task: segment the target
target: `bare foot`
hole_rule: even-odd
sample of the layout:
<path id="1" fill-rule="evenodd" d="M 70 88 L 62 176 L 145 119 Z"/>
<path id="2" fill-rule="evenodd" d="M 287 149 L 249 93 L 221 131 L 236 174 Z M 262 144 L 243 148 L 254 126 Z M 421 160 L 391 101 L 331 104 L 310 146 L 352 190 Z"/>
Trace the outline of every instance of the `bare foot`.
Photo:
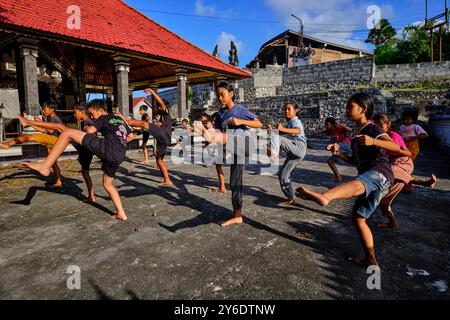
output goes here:
<path id="1" fill-rule="evenodd" d="M 221 189 L 211 188 L 210 191 L 214 193 L 222 193 L 226 194 L 227 192 L 227 190 L 225 189 Z"/>
<path id="2" fill-rule="evenodd" d="M 296 204 L 295 200 L 283 200 L 278 203 L 280 205 L 294 205 Z"/>
<path id="3" fill-rule="evenodd" d="M 148 160 L 144 160 L 139 163 L 145 165 L 149 164 L 149 161 Z"/>
<path id="4" fill-rule="evenodd" d="M 122 214 L 117 214 L 111 217 L 112 220 L 117 220 L 124 221 L 128 220 L 128 218 L 125 213 L 120 213 Z"/>
<path id="5" fill-rule="evenodd" d="M 378 223 L 377 228 L 382 229 L 389 229 L 398 230 L 400 229 L 400 225 L 396 224 L 386 223 L 388 224 L 379 224 Z"/>
<path id="6" fill-rule="evenodd" d="M 296 189 L 296 196 L 304 200 L 313 201 L 322 206 L 326 206 L 328 205 L 330 201 L 324 196 L 322 194 L 311 191 L 303 187 L 300 187 Z"/>
<path id="7" fill-rule="evenodd" d="M 224 227 L 235 224 L 242 224 L 243 222 L 243 218 L 241 217 L 234 217 L 232 218 L 228 220 L 221 221 L 219 224 L 221 227 Z"/>
<path id="8" fill-rule="evenodd" d="M 373 260 L 365 258 L 349 258 L 349 261 L 356 265 L 364 267 L 366 267 L 366 268 L 373 265 L 377 265 L 379 264 L 375 261 L 377 260 Z"/>
<path id="9" fill-rule="evenodd" d="M 55 183 L 50 186 L 51 189 L 61 189 L 63 188 L 63 184 L 61 179 L 58 178 L 55 182 Z"/>
<path id="10" fill-rule="evenodd" d="M 19 119 L 21 124 L 24 128 L 28 126 L 28 120 L 24 117 L 20 115 L 18 115 L 18 119 Z"/>
<path id="11" fill-rule="evenodd" d="M 173 186 L 173 183 L 170 181 L 164 181 L 160 183 L 159 186 L 160 187 L 169 186 Z"/>
<path id="12" fill-rule="evenodd" d="M 9 147 L 9 145 L 2 143 L 0 143 L 0 148 L 3 149 L 8 149 Z"/>
<path id="13" fill-rule="evenodd" d="M 82 203 L 96 203 L 96 201 L 95 196 L 89 196 L 89 197 L 80 201 Z"/>
<path id="14" fill-rule="evenodd" d="M 437 181 L 437 176 L 436 178 L 435 174 L 432 174 L 431 178 L 428 181 L 429 184 L 427 185 L 431 188 L 434 188 Z"/>
<path id="15" fill-rule="evenodd" d="M 45 176 L 49 176 L 51 171 L 50 168 L 48 168 L 44 167 L 42 163 L 30 162 L 23 162 L 25 163 L 20 163 L 27 167 L 38 172 L 42 175 Z"/>

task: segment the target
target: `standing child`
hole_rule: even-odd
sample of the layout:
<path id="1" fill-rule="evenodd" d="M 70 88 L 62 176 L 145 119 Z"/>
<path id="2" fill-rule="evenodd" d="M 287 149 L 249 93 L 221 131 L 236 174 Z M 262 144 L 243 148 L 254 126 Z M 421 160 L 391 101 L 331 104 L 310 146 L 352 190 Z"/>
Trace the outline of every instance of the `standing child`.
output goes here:
<path id="1" fill-rule="evenodd" d="M 428 138 L 428 133 L 419 125 L 414 123 L 416 119 L 415 114 L 411 111 L 404 111 L 402 117 L 403 125 L 400 126 L 400 133 L 404 140 L 408 149 L 412 153 L 411 158 L 414 162 L 420 153 L 420 147 L 419 140 Z M 405 191 L 412 192 L 414 188 L 411 182 L 405 186 Z"/>
<path id="2" fill-rule="evenodd" d="M 356 164 L 359 175 L 355 180 L 333 188 L 322 194 L 311 191 L 303 187 L 297 188 L 297 196 L 303 199 L 315 202 L 325 207 L 333 200 L 358 197 L 353 208 L 352 219 L 362 244 L 365 254 L 364 258 L 350 258 L 353 263 L 364 266 L 378 265 L 376 258 L 372 233 L 366 222 L 376 209 L 384 195 L 386 195 L 394 179 L 388 158 L 382 149 L 396 152 L 400 152 L 400 147 L 384 132 L 380 126 L 368 120 L 372 116 L 374 105 L 370 96 L 364 93 L 357 93 L 349 98 L 346 108 L 347 118 L 355 123 L 355 130 L 356 134 L 352 141 L 352 156 L 339 155 L 340 158 Z M 339 154 L 339 150 L 333 150 L 335 154 Z"/>
<path id="3" fill-rule="evenodd" d="M 62 154 L 67 146 L 71 142 L 75 142 L 81 145 L 101 159 L 103 163 L 102 168 L 104 173 L 103 178 L 103 184 L 105 189 L 110 196 L 116 209 L 116 214 L 111 218 L 124 221 L 128 219 L 124 209 L 118 192 L 114 185 L 114 177 L 120 165 L 125 159 L 127 148 L 127 143 L 133 136 L 131 130 L 121 118 L 107 113 L 106 108 L 106 103 L 102 100 L 97 99 L 90 102 L 87 107 L 87 111 L 90 113 L 94 121 L 94 125 L 87 127 L 86 132 L 72 129 L 63 130 L 57 142 L 48 156 L 42 163 L 23 163 L 28 167 L 39 172 L 45 176 L 49 175 L 51 166 L 55 163 L 56 159 Z M 100 138 L 96 136 L 96 132 L 100 132 L 104 138 Z"/>
<path id="4" fill-rule="evenodd" d="M 412 153 L 411 157 L 413 161 L 415 160 L 420 153 L 420 149 L 419 140 L 428 138 L 427 132 L 419 125 L 414 123 L 415 118 L 413 113 L 409 111 L 404 111 L 402 117 L 403 125 L 400 126 L 400 133 L 404 140 L 408 149 Z"/>
<path id="5" fill-rule="evenodd" d="M 225 182 L 225 178 L 223 170 L 223 165 L 220 163 L 216 163 L 215 165 L 218 178 L 219 182 L 219 188 L 210 188 L 211 192 L 220 193 L 227 193 Z M 201 121 L 204 128 L 207 131 L 211 134 L 214 134 L 214 130 L 215 122 L 217 118 L 217 113 L 213 114 L 210 118 L 207 113 L 202 113 L 199 120 Z M 211 143 L 205 142 L 207 143 L 206 147 L 208 154 L 210 158 L 216 156 L 214 149 L 218 147 L 217 143 Z"/>
<path id="6" fill-rule="evenodd" d="M 399 229 L 399 225 L 392 209 L 392 203 L 404 187 L 407 184 L 411 181 L 412 177 L 411 177 L 414 167 L 411 157 L 411 153 L 407 148 L 403 138 L 396 132 L 391 129 L 392 124 L 386 114 L 379 114 L 372 119 L 399 145 L 401 151 L 397 152 L 386 151 L 387 153 L 394 177 L 394 182 L 389 191 L 382 199 L 380 203 L 380 209 L 384 215 L 388 218 L 389 222 L 388 224 L 379 224 L 378 227 L 383 228 Z"/>
<path id="7" fill-rule="evenodd" d="M 330 117 L 325 120 L 325 130 L 322 132 L 331 138 L 331 144 L 337 143 L 341 152 L 342 153 L 350 155 L 351 153 L 351 140 L 348 136 L 349 133 L 352 132 L 352 129 L 345 125 L 337 122 L 334 118 Z M 333 172 L 335 176 L 334 182 L 341 182 L 343 181 L 339 171 L 335 163 L 342 164 L 343 160 L 341 160 L 338 156 L 332 155 L 327 161 L 327 163 Z"/>
<path id="8" fill-rule="evenodd" d="M 148 149 L 147 145 L 150 135 L 150 134 L 147 130 L 143 130 L 142 135 L 143 135 L 142 148 L 143 148 L 144 160 L 140 163 L 145 165 L 149 164 Z M 144 105 L 141 105 L 139 109 L 139 113 L 141 116 L 141 121 L 144 121 L 150 123 L 150 117 L 148 113 L 148 106 Z"/>
<path id="9" fill-rule="evenodd" d="M 151 94 L 155 99 L 157 104 L 153 106 L 154 118 L 154 123 L 149 123 L 149 122 L 130 119 L 126 119 L 128 124 L 134 127 L 139 127 L 150 132 L 150 133 L 156 140 L 156 147 L 154 151 L 156 162 L 163 176 L 163 181 L 158 185 L 163 186 L 170 186 L 172 185 L 167 168 L 163 161 L 167 148 L 171 145 L 172 127 L 172 119 L 169 110 L 164 102 L 154 90 L 149 88 L 143 91 L 147 94 Z"/>
<path id="10" fill-rule="evenodd" d="M 284 151 L 286 154 L 286 159 L 283 165 L 278 172 L 279 181 L 282 191 L 287 199 L 279 203 L 291 205 L 296 204 L 291 182 L 291 174 L 295 167 L 305 158 L 307 147 L 307 139 L 304 133 L 303 124 L 297 116 L 299 109 L 298 105 L 295 102 L 289 101 L 285 104 L 284 110 L 287 123 L 285 128 L 280 122 L 277 126 L 278 133 L 284 136 L 275 136 L 272 130 L 272 126 L 268 125 L 268 132 L 270 135 L 271 148 L 268 149 L 268 156 L 273 157 L 279 155 L 280 151 Z"/>
<path id="11" fill-rule="evenodd" d="M 221 82 L 216 87 L 216 92 L 220 103 L 223 107 L 219 110 L 215 125 L 216 132 L 212 134 L 207 130 L 200 123 L 201 127 L 193 127 L 196 131 L 202 134 L 209 143 L 218 143 L 218 145 L 226 145 L 234 155 L 230 170 L 230 187 L 232 191 L 233 218 L 220 222 L 220 226 L 226 226 L 243 223 L 242 213 L 243 195 L 243 175 L 245 164 L 239 163 L 238 159 L 244 155 L 246 159 L 249 155 L 249 147 L 251 136 L 250 128 L 261 128 L 262 125 L 255 115 L 242 105 L 235 103 L 235 92 L 233 86 L 226 82 Z M 227 144 L 228 140 L 231 143 Z"/>

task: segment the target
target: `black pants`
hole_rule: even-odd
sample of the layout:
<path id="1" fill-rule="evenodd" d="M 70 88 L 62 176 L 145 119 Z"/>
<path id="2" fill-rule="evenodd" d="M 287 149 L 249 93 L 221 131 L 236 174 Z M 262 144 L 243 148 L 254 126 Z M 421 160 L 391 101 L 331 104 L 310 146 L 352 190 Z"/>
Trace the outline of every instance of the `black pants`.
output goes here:
<path id="1" fill-rule="evenodd" d="M 233 210 L 241 209 L 242 208 L 243 196 L 243 180 L 244 164 L 233 164 L 231 165 L 230 176 L 230 185 L 232 192 L 232 200 Z"/>
<path id="2" fill-rule="evenodd" d="M 159 127 L 153 124 L 149 124 L 149 128 L 148 130 L 156 140 L 156 151 L 159 156 L 164 156 L 168 147 L 170 146 L 171 140 L 171 135 L 166 128 Z"/>
<path id="3" fill-rule="evenodd" d="M 232 202 L 233 210 L 237 210 L 242 208 L 243 202 L 243 175 L 245 168 L 245 164 L 238 163 L 238 155 L 245 155 L 245 162 L 247 162 L 249 158 L 250 151 L 250 147 L 255 141 L 250 137 L 245 137 L 245 144 L 239 146 L 234 139 L 233 163 L 231 164 L 230 173 L 230 186 L 232 193 Z"/>

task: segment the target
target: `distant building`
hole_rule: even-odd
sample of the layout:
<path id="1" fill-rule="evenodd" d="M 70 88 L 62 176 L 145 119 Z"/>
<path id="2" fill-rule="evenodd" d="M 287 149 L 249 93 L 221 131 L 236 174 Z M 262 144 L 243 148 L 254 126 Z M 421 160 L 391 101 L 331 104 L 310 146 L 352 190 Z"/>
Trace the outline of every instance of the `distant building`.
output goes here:
<path id="1" fill-rule="evenodd" d="M 152 117 L 152 105 L 145 97 L 141 97 L 139 98 L 133 98 L 132 105 L 133 103 L 133 118 L 136 119 L 140 120 L 141 118 L 141 114 L 140 116 L 139 111 L 140 107 L 144 105 L 148 107 L 148 109 L 147 113 Z"/>
<path id="2" fill-rule="evenodd" d="M 271 65 L 275 63 L 282 65 L 288 63 L 289 68 L 301 65 L 310 64 L 319 64 L 319 63 L 349 59 L 361 56 L 373 56 L 372 52 L 360 49 L 350 47 L 322 40 L 306 35 L 303 36 L 304 50 L 298 53 L 300 38 L 299 32 L 288 30 L 268 41 L 262 45 L 258 54 L 247 66 L 247 68 L 256 68 L 257 66 L 264 68 L 267 64 Z"/>

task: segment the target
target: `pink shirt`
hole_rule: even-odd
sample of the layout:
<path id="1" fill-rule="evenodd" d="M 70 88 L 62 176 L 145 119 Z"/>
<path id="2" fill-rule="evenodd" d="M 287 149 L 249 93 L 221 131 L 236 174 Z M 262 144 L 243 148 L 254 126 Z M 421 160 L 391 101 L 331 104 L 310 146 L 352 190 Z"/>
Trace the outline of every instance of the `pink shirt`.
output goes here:
<path id="1" fill-rule="evenodd" d="M 401 135 L 394 131 L 389 131 L 388 133 L 389 135 L 394 141 L 396 143 L 402 148 L 402 147 L 406 147 L 406 145 Z M 395 155 L 399 155 L 399 153 L 390 151 L 386 151 L 387 155 L 390 156 Z"/>
<path id="2" fill-rule="evenodd" d="M 410 137 L 415 137 L 421 134 L 427 134 L 427 133 L 421 126 L 416 124 L 411 124 L 413 125 L 406 126 L 404 125 L 400 126 L 400 131 L 401 135 L 403 138 Z"/>

